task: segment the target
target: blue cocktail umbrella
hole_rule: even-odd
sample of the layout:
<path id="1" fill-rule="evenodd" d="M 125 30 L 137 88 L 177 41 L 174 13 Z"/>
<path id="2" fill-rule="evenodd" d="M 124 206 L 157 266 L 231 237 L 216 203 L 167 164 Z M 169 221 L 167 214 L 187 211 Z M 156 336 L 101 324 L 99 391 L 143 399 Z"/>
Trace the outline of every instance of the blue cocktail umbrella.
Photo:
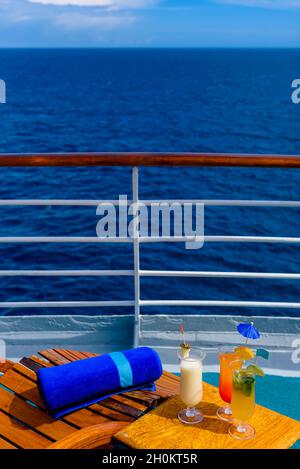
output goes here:
<path id="1" fill-rule="evenodd" d="M 242 323 L 238 324 L 237 329 L 237 330 L 242 336 L 246 338 L 246 344 L 248 341 L 248 339 L 258 339 L 260 338 L 260 334 L 258 330 L 255 327 L 253 322 L 249 323 Z"/>

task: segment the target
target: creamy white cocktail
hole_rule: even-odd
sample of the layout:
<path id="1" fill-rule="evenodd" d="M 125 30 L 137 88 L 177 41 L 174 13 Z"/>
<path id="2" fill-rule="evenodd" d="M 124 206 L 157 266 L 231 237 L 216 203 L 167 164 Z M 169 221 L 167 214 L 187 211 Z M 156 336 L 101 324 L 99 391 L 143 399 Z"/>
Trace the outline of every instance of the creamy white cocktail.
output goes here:
<path id="1" fill-rule="evenodd" d="M 203 415 L 195 406 L 201 402 L 203 395 L 202 372 L 203 368 L 202 361 L 205 355 L 202 351 L 197 353 L 191 353 L 189 357 L 181 360 L 180 367 L 181 376 L 180 383 L 180 398 L 187 407 L 187 408 L 179 412 L 178 417 L 183 423 L 193 424 L 201 422 L 203 419 Z"/>

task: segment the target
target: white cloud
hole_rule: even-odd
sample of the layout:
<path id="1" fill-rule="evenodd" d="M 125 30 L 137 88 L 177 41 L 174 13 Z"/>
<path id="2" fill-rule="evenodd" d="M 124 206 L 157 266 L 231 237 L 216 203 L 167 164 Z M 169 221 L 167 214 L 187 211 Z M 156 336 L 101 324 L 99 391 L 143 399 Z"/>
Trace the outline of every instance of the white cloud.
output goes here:
<path id="1" fill-rule="evenodd" d="M 68 6 L 93 6 L 104 7 L 108 7 L 112 6 L 114 2 L 111 0 L 27 0 L 31 3 L 35 3 L 47 5 Z"/>
<path id="2" fill-rule="evenodd" d="M 101 7 L 109 9 L 136 9 L 148 7 L 158 3 L 157 0 L 26 0 L 31 3 L 35 3 L 47 5 L 66 6 L 94 7 Z"/>
<path id="3" fill-rule="evenodd" d="M 86 32 L 92 39 L 102 33 L 125 28 L 132 24 L 139 18 L 134 12 L 143 8 L 159 3 L 160 0 L 0 0 L 0 25 L 5 25 L 6 28 L 12 25 L 31 22 L 34 28 L 44 24 L 46 28 L 53 28 L 57 30 L 60 35 L 62 32 L 71 33 L 75 30 Z"/>
<path id="4" fill-rule="evenodd" d="M 114 15 L 109 15 L 99 16 L 83 14 L 73 12 L 75 13 L 66 13 L 59 15 L 55 16 L 55 24 L 60 27 L 66 30 L 83 30 L 91 28 L 97 28 L 108 31 L 116 29 L 121 27 L 125 27 L 131 25 L 135 20 L 134 16 L 124 15 L 120 16 Z"/>
<path id="5" fill-rule="evenodd" d="M 229 4 L 234 5 L 232 4 L 250 7 L 264 8 L 281 9 L 300 8 L 300 0 L 217 0 L 218 3 Z"/>

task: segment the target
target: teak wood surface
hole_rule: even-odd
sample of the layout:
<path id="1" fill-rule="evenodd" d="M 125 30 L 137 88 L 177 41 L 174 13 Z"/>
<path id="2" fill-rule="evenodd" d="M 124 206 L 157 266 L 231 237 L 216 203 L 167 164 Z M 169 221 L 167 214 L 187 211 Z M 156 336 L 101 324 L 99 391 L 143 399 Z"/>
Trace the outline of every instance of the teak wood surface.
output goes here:
<path id="1" fill-rule="evenodd" d="M 124 444 L 136 449 L 260 449 L 286 449 L 292 446 L 300 437 L 300 423 L 283 415 L 279 414 L 264 407 L 256 405 L 254 415 L 248 422 L 256 429 L 256 436 L 250 440 L 243 441 L 232 438 L 228 433 L 229 423 L 219 420 L 215 414 L 218 407 L 224 405 L 221 400 L 217 388 L 204 382 L 204 395 L 203 400 L 198 406 L 204 414 L 204 420 L 198 425 L 186 425 L 181 423 L 177 417 L 179 411 L 184 407 L 178 396 L 169 399 L 158 407 L 128 426 L 122 429 L 115 437 Z"/>

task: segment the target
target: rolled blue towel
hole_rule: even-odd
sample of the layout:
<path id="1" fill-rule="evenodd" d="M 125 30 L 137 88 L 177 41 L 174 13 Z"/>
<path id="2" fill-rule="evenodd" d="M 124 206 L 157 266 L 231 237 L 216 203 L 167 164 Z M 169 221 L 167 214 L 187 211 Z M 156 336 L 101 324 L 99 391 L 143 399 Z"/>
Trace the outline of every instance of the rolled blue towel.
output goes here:
<path id="1" fill-rule="evenodd" d="M 95 403 L 112 395 L 127 391 L 140 389 L 155 390 L 155 381 L 162 375 L 162 365 L 158 353 L 149 347 L 139 347 L 139 348 L 118 352 L 114 352 L 100 356 L 89 358 L 58 366 L 42 368 L 37 371 L 37 382 L 40 393 L 46 408 L 53 417 L 58 418 L 71 412 Z"/>

